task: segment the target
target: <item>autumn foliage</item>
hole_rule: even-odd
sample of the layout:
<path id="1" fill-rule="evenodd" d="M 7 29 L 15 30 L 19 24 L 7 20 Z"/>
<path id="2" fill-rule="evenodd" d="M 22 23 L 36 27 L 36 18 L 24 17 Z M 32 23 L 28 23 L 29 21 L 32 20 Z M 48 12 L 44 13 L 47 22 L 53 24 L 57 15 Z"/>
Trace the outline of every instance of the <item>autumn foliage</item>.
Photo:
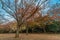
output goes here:
<path id="1" fill-rule="evenodd" d="M 48 13 L 46 13 L 47 15 L 42 16 L 44 14 L 41 12 L 41 9 L 44 9 L 45 6 L 43 5 L 44 7 L 43 8 L 40 6 L 45 3 L 47 0 L 44 1 L 42 2 L 41 5 L 39 4 L 40 3 L 40 1 L 37 3 L 37 5 L 35 5 L 35 3 L 34 3 L 35 0 L 34 1 L 33 0 L 31 0 L 31 3 L 29 3 L 26 0 L 21 0 L 21 2 L 22 2 L 20 6 L 18 5 L 18 0 L 16 0 L 14 1 L 15 4 L 14 7 L 16 9 L 12 10 L 12 8 L 11 5 L 8 5 L 6 4 L 1 0 L 1 3 L 5 5 L 2 5 L 2 9 L 4 9 L 7 13 L 10 14 L 15 20 L 13 22 L 10 22 L 2 26 L 6 26 L 10 30 L 10 27 L 11 29 L 16 31 L 16 37 L 19 37 L 19 31 L 20 31 L 20 29 L 22 29 L 24 25 L 25 29 L 27 29 L 26 31 L 26 33 L 28 33 L 28 27 L 31 27 L 32 29 L 35 27 L 35 25 L 37 25 L 37 27 L 38 27 L 40 28 L 43 29 L 44 32 L 46 32 L 45 28 L 47 27 L 47 25 L 49 25 L 54 23 L 53 21 L 57 18 L 59 19 L 60 17 L 55 14 L 57 14 L 60 13 L 60 11 L 58 13 L 57 10 L 60 10 L 60 9 L 55 9 L 51 11 L 50 12 L 48 11 Z M 6 10 L 4 6 L 5 6 L 11 10 L 15 12 L 13 14 L 9 12 L 7 9 Z M 53 16 L 50 16 L 50 13 L 52 12 L 53 13 Z M 15 10 L 15 11 L 14 10 Z M 13 23 L 13 24 L 12 24 Z M 16 29 L 15 29 L 16 28 Z"/>

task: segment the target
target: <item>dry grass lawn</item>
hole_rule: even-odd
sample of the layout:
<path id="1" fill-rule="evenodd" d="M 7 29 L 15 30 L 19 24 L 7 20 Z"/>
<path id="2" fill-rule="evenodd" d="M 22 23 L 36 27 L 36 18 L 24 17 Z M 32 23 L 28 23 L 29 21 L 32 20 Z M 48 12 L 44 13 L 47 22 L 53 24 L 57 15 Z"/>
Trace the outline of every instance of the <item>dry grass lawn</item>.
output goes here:
<path id="1" fill-rule="evenodd" d="M 15 34 L 0 34 L 0 40 L 60 40 L 60 34 L 31 34 L 25 35 L 27 34 L 22 34 L 18 35 L 21 37 L 17 38 L 14 38 Z"/>

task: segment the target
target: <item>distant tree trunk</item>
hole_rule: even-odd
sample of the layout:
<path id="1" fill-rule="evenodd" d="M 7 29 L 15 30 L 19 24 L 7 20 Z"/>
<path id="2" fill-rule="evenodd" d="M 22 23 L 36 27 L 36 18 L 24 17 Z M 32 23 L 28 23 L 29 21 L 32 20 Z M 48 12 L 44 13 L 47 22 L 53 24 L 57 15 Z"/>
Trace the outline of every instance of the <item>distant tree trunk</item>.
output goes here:
<path id="1" fill-rule="evenodd" d="M 45 26 L 43 29 L 44 33 L 46 33 Z"/>
<path id="2" fill-rule="evenodd" d="M 32 28 L 32 34 L 34 32 L 34 28 Z"/>
<path id="3" fill-rule="evenodd" d="M 28 25 L 26 25 L 26 35 L 28 35 Z"/>
<path id="4" fill-rule="evenodd" d="M 20 33 L 22 33 L 22 27 L 20 27 L 20 31 L 21 29 Z"/>

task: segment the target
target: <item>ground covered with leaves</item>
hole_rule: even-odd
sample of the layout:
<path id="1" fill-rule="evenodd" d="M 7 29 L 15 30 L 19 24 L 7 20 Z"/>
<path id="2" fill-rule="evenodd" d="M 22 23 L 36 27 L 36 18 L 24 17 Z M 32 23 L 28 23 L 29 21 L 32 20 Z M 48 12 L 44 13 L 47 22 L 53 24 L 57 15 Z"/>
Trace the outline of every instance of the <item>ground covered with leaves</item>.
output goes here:
<path id="1" fill-rule="evenodd" d="M 15 34 L 0 34 L 0 40 L 60 40 L 60 34 L 27 34 L 29 35 L 24 34 L 20 34 L 20 37 L 18 38 L 14 38 L 15 36 Z"/>

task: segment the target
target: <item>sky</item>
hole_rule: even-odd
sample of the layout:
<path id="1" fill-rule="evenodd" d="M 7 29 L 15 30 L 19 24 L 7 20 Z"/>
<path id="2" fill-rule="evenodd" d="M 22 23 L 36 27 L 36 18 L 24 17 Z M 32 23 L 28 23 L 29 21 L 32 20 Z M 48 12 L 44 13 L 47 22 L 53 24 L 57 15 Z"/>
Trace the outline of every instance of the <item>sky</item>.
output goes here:
<path id="1" fill-rule="evenodd" d="M 52 6 L 57 3 L 60 3 L 60 0 L 49 0 L 48 4 L 47 2 L 48 7 L 46 7 L 46 8 L 42 10 L 43 15 L 47 15 L 46 14 L 49 9 L 51 9 Z M 7 12 L 2 9 L 2 6 L 0 1 L 0 15 L 1 15 L 5 18 L 10 21 L 14 20 L 14 18 L 10 17 L 10 16 Z M 13 4 L 13 2 L 14 1 L 10 0 L 11 4 Z M 2 0 L 6 2 L 8 1 L 6 0 Z M 37 4 L 38 1 L 41 1 L 39 0 L 35 3 Z M 18 4 L 20 2 L 19 0 Z M 8 15 L 8 16 L 7 17 L 7 15 Z"/>

